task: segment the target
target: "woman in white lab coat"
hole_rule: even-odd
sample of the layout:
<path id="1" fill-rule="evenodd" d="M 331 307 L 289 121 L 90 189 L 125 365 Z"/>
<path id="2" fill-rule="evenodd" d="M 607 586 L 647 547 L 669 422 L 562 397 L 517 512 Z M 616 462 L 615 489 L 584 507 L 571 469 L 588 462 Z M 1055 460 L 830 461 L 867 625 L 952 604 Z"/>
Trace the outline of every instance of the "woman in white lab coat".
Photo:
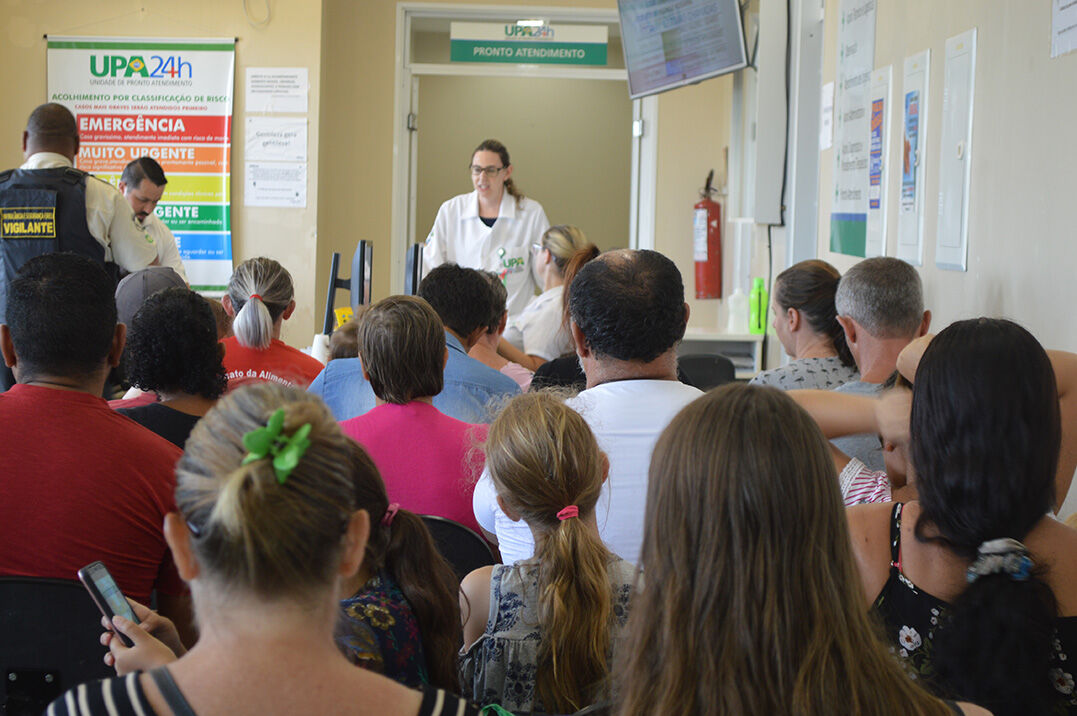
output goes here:
<path id="1" fill-rule="evenodd" d="M 507 149 L 497 140 L 489 139 L 482 142 L 473 153 L 469 168 L 475 191 L 454 197 L 441 205 L 426 241 L 423 258 L 424 273 L 443 263 L 450 262 L 467 267 L 492 271 L 504 280 L 508 295 L 508 308 L 510 319 L 520 313 L 534 295 L 537 288 L 531 266 L 533 259 L 532 245 L 539 242 L 549 223 L 542 207 L 538 202 L 524 197 L 515 186 L 511 178 L 513 170 Z"/>

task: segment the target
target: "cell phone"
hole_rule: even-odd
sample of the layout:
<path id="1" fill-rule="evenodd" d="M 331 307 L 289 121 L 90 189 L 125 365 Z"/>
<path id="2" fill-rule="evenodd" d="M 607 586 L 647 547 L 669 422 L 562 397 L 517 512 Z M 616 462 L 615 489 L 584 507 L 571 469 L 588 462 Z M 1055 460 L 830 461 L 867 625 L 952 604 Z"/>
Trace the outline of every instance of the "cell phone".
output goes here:
<path id="1" fill-rule="evenodd" d="M 80 580 L 89 592 L 98 608 L 111 624 L 113 616 L 121 616 L 137 624 L 139 620 L 111 574 L 101 561 L 96 561 L 78 570 L 77 574 Z M 113 629 L 115 635 L 128 647 L 134 646 L 133 642 L 125 635 Z"/>

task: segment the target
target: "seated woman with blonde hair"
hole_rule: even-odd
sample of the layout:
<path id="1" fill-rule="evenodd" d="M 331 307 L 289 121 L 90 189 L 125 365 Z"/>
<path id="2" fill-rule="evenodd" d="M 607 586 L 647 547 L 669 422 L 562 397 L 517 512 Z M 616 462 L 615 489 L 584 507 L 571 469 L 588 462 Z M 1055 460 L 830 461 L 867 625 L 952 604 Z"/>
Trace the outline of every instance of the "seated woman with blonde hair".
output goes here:
<path id="1" fill-rule="evenodd" d="M 465 695 L 480 704 L 495 703 L 521 712 L 569 713 L 609 697 L 609 663 L 612 646 L 625 624 L 636 568 L 608 551 L 599 536 L 595 508 L 609 465 L 586 421 L 577 413 L 549 394 L 531 393 L 513 399 L 491 425 L 486 447 L 488 468 L 497 493 L 497 501 L 510 519 L 526 521 L 535 538 L 535 557 L 517 563 L 482 568 L 469 574 L 463 582 L 464 646 L 461 656 L 461 680 Z"/>
<path id="2" fill-rule="evenodd" d="M 200 634 L 198 643 L 179 659 L 148 671 L 81 685 L 51 703 L 48 714 L 161 714 L 248 714 L 303 713 L 433 715 L 478 713 L 455 697 L 439 689 L 412 690 L 378 674 L 352 666 L 333 642 L 339 611 L 338 595 L 359 571 L 373 534 L 385 517 L 363 507 L 360 481 L 377 481 L 376 469 L 361 448 L 343 434 L 323 403 L 297 389 L 268 383 L 241 388 L 220 400 L 193 430 L 177 469 L 177 505 L 180 510 L 166 517 L 165 534 L 181 576 L 190 584 Z M 149 645 L 165 649 L 165 663 L 170 652 L 140 627 L 117 617 L 112 626 L 133 638 L 137 648 Z M 130 655 L 117 639 L 110 639 L 110 649 L 118 660 Z"/>
<path id="3" fill-rule="evenodd" d="M 616 715 L 637 716 L 660 714 L 800 715 L 985 714 L 979 707 L 948 704 L 921 690 L 886 649 L 864 605 L 833 465 L 821 433 L 809 415 L 778 389 L 730 384 L 707 393 L 680 411 L 659 438 L 651 462 L 641 563 L 644 579 L 633 607 L 615 675 Z"/>

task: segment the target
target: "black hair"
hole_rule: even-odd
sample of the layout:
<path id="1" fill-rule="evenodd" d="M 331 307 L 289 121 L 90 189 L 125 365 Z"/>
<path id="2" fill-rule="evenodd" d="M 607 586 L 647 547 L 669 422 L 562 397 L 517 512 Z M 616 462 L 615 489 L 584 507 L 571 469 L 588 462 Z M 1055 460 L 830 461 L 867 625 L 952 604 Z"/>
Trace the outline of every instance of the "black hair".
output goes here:
<path id="1" fill-rule="evenodd" d="M 120 179 L 129 187 L 137 189 L 144 179 L 148 179 L 155 185 L 159 187 L 166 185 L 167 180 L 163 169 L 157 161 L 147 155 L 135 159 L 126 165 Z"/>
<path id="2" fill-rule="evenodd" d="M 417 293 L 432 306 L 446 327 L 463 339 L 467 337 L 478 327 L 486 327 L 492 313 L 492 295 L 486 278 L 476 270 L 448 263 L 432 269 L 421 281 Z"/>
<path id="3" fill-rule="evenodd" d="M 104 367 L 113 341 L 117 320 L 117 311 L 113 293 L 116 287 L 101 265 L 88 258 L 71 253 L 50 253 L 33 258 L 23 265 L 9 285 L 7 299 L 6 320 L 17 357 L 22 382 L 36 375 L 87 376 Z"/>
<path id="4" fill-rule="evenodd" d="M 480 269 L 480 273 L 486 279 L 491 293 L 491 312 L 487 324 L 487 334 L 494 334 L 500 326 L 506 310 L 507 298 L 507 290 L 501 278 L 494 272 Z"/>
<path id="5" fill-rule="evenodd" d="M 841 276 L 837 269 L 825 261 L 814 259 L 800 262 L 779 273 L 774 282 L 774 298 L 783 311 L 793 308 L 799 311 L 813 332 L 829 338 L 842 364 L 848 367 L 856 365 L 845 338 L 844 329 L 838 321 L 834 299 Z"/>
<path id="6" fill-rule="evenodd" d="M 61 140 L 69 140 L 77 142 L 79 138 L 75 117 L 66 106 L 56 103 L 46 103 L 35 108 L 27 119 L 26 131 L 33 139 L 50 141 Z"/>
<path id="7" fill-rule="evenodd" d="M 172 287 L 158 292 L 148 297 L 133 318 L 127 348 L 127 376 L 130 383 L 145 391 L 181 392 L 210 399 L 217 399 L 225 392 L 227 381 L 213 312 L 206 299 L 185 287 Z"/>
<path id="8" fill-rule="evenodd" d="M 1029 332 L 1011 321 L 981 318 L 954 323 L 930 342 L 916 371 L 910 422 L 911 457 L 916 473 L 921 512 L 914 531 L 919 540 L 940 542 L 964 559 L 974 560 L 982 542 L 1006 537 L 1020 541 L 1052 509 L 1061 438 L 1060 416 L 1054 372 L 1046 352 Z M 1037 568 L 1027 581 L 1014 580 L 1004 573 L 981 577 L 967 587 L 941 622 L 934 641 L 935 683 L 946 695 L 975 702 L 997 714 L 1048 713 L 1057 695 L 1048 677 L 1057 607 L 1055 596 L 1043 579 L 1044 568 Z M 928 527 L 934 527 L 939 536 L 929 536 Z"/>
<path id="9" fill-rule="evenodd" d="M 673 262 L 662 254 L 649 250 L 612 252 L 585 264 L 576 275 L 570 286 L 569 309 L 572 321 L 580 328 L 590 349 L 598 355 L 621 360 L 650 362 L 674 347 L 684 334 L 687 319 L 681 274 Z"/>

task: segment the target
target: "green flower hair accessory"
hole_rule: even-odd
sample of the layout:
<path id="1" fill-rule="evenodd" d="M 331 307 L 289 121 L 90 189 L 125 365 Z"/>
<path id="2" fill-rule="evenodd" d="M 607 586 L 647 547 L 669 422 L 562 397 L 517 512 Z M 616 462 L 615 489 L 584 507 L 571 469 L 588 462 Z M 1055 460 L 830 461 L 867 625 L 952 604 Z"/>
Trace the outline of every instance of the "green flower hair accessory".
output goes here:
<path id="1" fill-rule="evenodd" d="M 290 436 L 282 435 L 286 411 L 281 407 L 269 419 L 266 426 L 250 431 L 243 436 L 243 444 L 248 452 L 241 464 L 245 465 L 272 456 L 272 462 L 278 483 L 283 485 L 311 444 L 308 436 L 312 428 L 310 423 L 304 424 Z"/>

